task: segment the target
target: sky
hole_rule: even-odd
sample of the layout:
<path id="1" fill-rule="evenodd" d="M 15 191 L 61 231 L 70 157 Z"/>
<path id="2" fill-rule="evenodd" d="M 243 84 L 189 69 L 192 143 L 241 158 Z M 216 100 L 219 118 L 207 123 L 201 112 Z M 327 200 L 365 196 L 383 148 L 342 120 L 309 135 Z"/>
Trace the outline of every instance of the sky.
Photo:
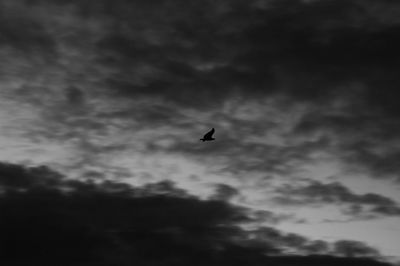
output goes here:
<path id="1" fill-rule="evenodd" d="M 0 231 L 8 236 L 0 244 L 4 250 L 0 260 L 14 262 L 18 254 L 25 254 L 26 262 L 65 261 L 67 266 L 87 262 L 124 265 L 139 261 L 143 265 L 196 265 L 233 265 L 233 261 L 274 265 L 312 265 L 323 261 L 325 265 L 370 265 L 400 262 L 400 130 L 399 79 L 400 45 L 400 2 L 392 0 L 205 0 L 200 1 L 166 0 L 0 0 L 0 199 L 0 211 L 6 219 L 0 223 Z M 215 127 L 214 141 L 203 142 L 198 139 Z M 159 255 L 159 261 L 150 256 L 151 251 Z M 50 248 L 54 255 L 42 251 Z M 171 256 L 162 250 L 170 248 Z"/>

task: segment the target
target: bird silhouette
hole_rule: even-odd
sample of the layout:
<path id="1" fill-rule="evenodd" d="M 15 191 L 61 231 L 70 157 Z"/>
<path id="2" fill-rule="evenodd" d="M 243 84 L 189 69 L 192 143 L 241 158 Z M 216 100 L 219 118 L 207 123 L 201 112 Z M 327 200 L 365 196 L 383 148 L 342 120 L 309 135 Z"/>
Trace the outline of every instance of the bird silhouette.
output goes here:
<path id="1" fill-rule="evenodd" d="M 203 141 L 203 142 L 206 141 L 211 141 L 216 139 L 214 138 L 212 138 L 213 133 L 214 135 L 215 129 L 213 128 L 207 133 L 206 133 L 202 139 L 199 139 Z"/>

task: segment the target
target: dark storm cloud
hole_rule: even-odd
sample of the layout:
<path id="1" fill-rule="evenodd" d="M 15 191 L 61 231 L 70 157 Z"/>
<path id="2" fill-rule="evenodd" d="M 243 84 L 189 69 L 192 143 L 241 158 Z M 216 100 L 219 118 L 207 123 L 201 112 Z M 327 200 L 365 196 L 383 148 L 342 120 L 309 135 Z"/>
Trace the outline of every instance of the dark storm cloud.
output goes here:
<path id="1" fill-rule="evenodd" d="M 400 215 L 400 207 L 398 203 L 387 197 L 375 193 L 357 194 L 352 191 L 338 182 L 330 183 L 325 184 L 317 181 L 311 181 L 308 185 L 302 186 L 285 185 L 276 189 L 276 191 L 279 195 L 274 198 L 279 204 L 300 205 L 306 205 L 335 204 L 344 205 L 343 213 L 358 217 L 370 218 L 382 216 L 396 216 Z"/>
<path id="2" fill-rule="evenodd" d="M 66 99 L 68 103 L 75 107 L 81 106 L 84 104 L 85 98 L 84 93 L 78 88 L 73 87 L 66 89 Z"/>
<path id="3" fill-rule="evenodd" d="M 122 96 L 159 95 L 184 104 L 184 100 L 190 100 L 189 95 L 197 95 L 196 99 L 202 103 L 207 103 L 211 95 L 214 102 L 228 97 L 235 88 L 240 88 L 242 96 L 250 94 L 267 95 L 272 92 L 283 92 L 297 98 L 314 99 L 337 94 L 337 85 L 352 81 L 373 83 L 388 75 L 396 69 L 398 39 L 396 24 L 382 24 L 374 20 L 368 11 L 368 6 L 356 1 L 315 1 L 308 3 L 301 1 L 270 1 L 267 8 L 261 9 L 254 5 L 246 4 L 242 1 L 195 3 L 181 5 L 168 1 L 162 1 L 150 6 L 138 1 L 133 3 L 117 2 L 114 6 L 115 13 L 111 12 L 107 15 L 131 29 L 131 33 L 114 31 L 99 42 L 99 48 L 106 55 L 105 62 L 113 62 L 116 69 L 120 69 L 120 74 L 111 79 L 110 90 Z M 128 77 L 129 73 L 125 64 L 132 64 L 140 69 L 146 65 L 152 66 L 156 75 L 141 76 L 140 82 L 128 78 L 121 81 L 121 77 Z M 136 8 L 140 8 L 146 16 L 123 16 Z M 379 106 L 380 97 L 367 97 Z M 282 82 L 290 82 L 284 91 L 278 86 Z M 378 89 L 371 87 L 366 96 L 373 94 Z M 387 99 L 386 92 L 377 95 Z M 142 28 L 137 29 L 134 24 L 139 22 Z M 189 102 L 193 105 L 198 106 L 194 100 Z M 198 21 L 190 20 L 195 15 Z M 158 5 L 165 9 L 156 9 Z M 132 72 L 133 77 L 138 77 Z"/>
<path id="4" fill-rule="evenodd" d="M 12 189 L 29 189 L 36 186 L 41 187 L 53 187 L 59 185 L 63 177 L 62 175 L 44 166 L 40 167 L 30 168 L 24 168 L 19 165 L 0 162 L 0 187 L 5 190 Z"/>
<path id="5" fill-rule="evenodd" d="M 40 20 L 29 14 L 21 14 L 18 9 L 14 9 L 11 4 L 10 8 L 3 0 L 0 4 L 1 9 L 0 14 L 0 45 L 3 49 L 6 47 L 14 49 L 18 51 L 26 52 L 25 56 L 29 56 L 31 54 L 35 54 L 43 55 L 49 59 L 52 56 L 56 55 L 56 44 L 52 36 L 41 23 Z"/>
<path id="6" fill-rule="evenodd" d="M 99 1 L 94 4 L 89 1 L 56 1 L 55 3 L 75 7 L 79 14 L 86 14 L 88 18 L 109 21 L 109 25 L 103 31 L 104 36 L 97 42 L 99 63 L 111 69 L 116 75 L 104 77 L 111 94 L 134 98 L 142 95 L 157 96 L 194 106 L 227 98 L 238 89 L 242 95 L 267 95 L 273 92 L 284 93 L 296 98 L 309 99 L 323 98 L 340 93 L 336 86 L 351 81 L 365 82 L 368 88 L 363 96 L 375 107 L 386 108 L 389 112 L 397 106 L 391 98 L 395 90 L 389 88 L 383 92 L 374 85 L 385 83 L 396 83 L 395 71 L 398 55 L 398 43 L 396 18 L 391 24 L 389 19 L 383 23 L 370 11 L 371 7 L 360 1 L 339 1 L 265 1 L 265 5 L 247 3 L 243 1 L 213 1 L 186 3 L 170 1 L 159 1 L 149 4 L 142 1 Z M 49 1 L 31 1 L 32 5 L 44 5 Z M 383 2 L 380 6 L 398 6 L 392 2 Z"/>
<path id="7" fill-rule="evenodd" d="M 28 174 L 39 168 L 26 168 L 16 165 L 3 164 L 0 178 L 3 191 L 0 207 L 2 215 L 1 226 L 2 234 L 0 258 L 4 261 L 32 263 L 33 262 L 58 261 L 62 263 L 77 261 L 78 263 L 104 261 L 118 265 L 122 265 L 136 259 L 150 262 L 156 253 L 160 256 L 157 261 L 180 259 L 189 260 L 194 254 L 189 251 L 204 253 L 212 252 L 217 246 L 224 244 L 236 230 L 234 224 L 248 219 L 240 209 L 220 201 L 202 201 L 192 196 L 176 194 L 177 189 L 166 183 L 135 189 L 125 184 L 106 181 L 98 185 L 89 182 L 56 179 L 57 187 L 46 184 L 35 175 Z M 26 190 L 19 192 L 9 189 L 21 187 L 20 183 L 24 183 Z M 31 178 L 30 183 L 25 182 L 26 178 Z M 11 185 L 9 179 L 15 180 Z M 123 261 L 119 262 L 121 255 Z"/>
<path id="8" fill-rule="evenodd" d="M 390 265 L 374 259 L 381 257 L 377 251 L 371 256 L 373 249 L 362 243 L 355 244 L 350 241 L 334 244 L 335 249 L 325 247 L 331 245 L 322 241 L 311 241 L 299 235 L 284 233 L 272 228 L 266 228 L 253 231 L 246 231 L 237 226 L 250 220 L 245 213 L 245 209 L 217 200 L 201 200 L 186 193 L 169 182 L 160 183 L 145 187 L 133 187 L 127 184 L 110 181 L 96 183 L 89 181 L 70 180 L 45 167 L 25 167 L 13 164 L 2 163 L 0 178 L 1 194 L 0 209 L 2 216 L 0 223 L 1 238 L 0 243 L 0 261 L 8 265 L 31 265 L 35 263 L 46 265 L 125 265 L 132 263 L 159 265 L 232 265 L 239 264 L 266 265 L 309 265 L 315 263 L 327 265 L 343 265 L 347 263 L 354 265 Z M 324 256 L 286 256 L 284 252 L 288 247 L 306 254 L 329 254 Z M 271 257 L 266 255 L 272 253 L 277 256 Z M 43 182 L 53 178 L 54 182 Z M 24 190 L 14 190 L 23 186 Z M 334 256 L 344 255 L 344 259 Z M 358 256 L 365 258 L 351 259 Z M 369 253 L 362 251 L 368 249 Z"/>

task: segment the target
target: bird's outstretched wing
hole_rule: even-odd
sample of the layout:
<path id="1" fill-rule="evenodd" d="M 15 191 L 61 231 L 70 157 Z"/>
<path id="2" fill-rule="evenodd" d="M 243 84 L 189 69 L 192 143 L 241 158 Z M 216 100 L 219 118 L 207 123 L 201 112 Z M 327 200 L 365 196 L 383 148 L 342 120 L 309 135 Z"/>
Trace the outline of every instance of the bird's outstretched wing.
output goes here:
<path id="1" fill-rule="evenodd" d="M 213 133 L 214 135 L 215 129 L 213 128 L 212 127 L 211 131 L 210 131 L 204 135 L 204 139 L 208 139 L 212 138 Z"/>

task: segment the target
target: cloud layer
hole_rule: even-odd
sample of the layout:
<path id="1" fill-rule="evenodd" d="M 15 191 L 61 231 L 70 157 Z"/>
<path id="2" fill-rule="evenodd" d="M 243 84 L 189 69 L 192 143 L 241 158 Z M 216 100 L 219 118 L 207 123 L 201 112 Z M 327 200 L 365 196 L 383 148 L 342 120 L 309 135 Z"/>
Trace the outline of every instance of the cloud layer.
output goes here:
<path id="1" fill-rule="evenodd" d="M 231 116 L 221 117 L 221 105 L 239 98 L 237 106 L 256 99 L 285 99 L 278 104 L 280 112 L 288 111 L 288 105 L 304 104 L 303 112 L 293 122 L 292 136 L 318 136 L 322 146 L 312 147 L 313 151 L 323 149 L 340 156 L 349 168 L 368 172 L 377 178 L 397 176 L 398 143 L 397 64 L 398 57 L 397 18 L 398 5 L 392 1 L 383 1 L 378 4 L 367 1 L 259 1 L 252 3 L 241 1 L 209 1 L 184 4 L 165 0 L 148 4 L 142 1 L 116 1 L 112 3 L 104 0 L 93 3 L 89 1 L 2 1 L 2 43 L 5 80 L 9 80 L 6 96 L 18 102 L 29 103 L 46 121 L 30 128 L 29 135 L 33 138 L 41 138 L 79 143 L 88 149 L 110 150 L 117 144 L 100 145 L 93 142 L 94 137 L 108 135 L 113 127 L 135 130 L 135 125 L 156 127 L 168 123 L 174 128 L 187 127 L 189 119 L 187 109 L 214 113 L 231 128 L 249 127 L 248 133 L 262 133 L 274 126 L 275 121 L 265 116 L 255 120 L 266 127 L 249 126 L 246 119 L 238 120 Z M 244 133 L 239 131 L 237 137 L 229 133 L 227 141 L 242 138 Z M 302 154 L 305 148 L 303 143 L 294 148 Z"/>
<path id="2" fill-rule="evenodd" d="M 135 187 L 122 183 L 107 181 L 101 182 L 70 180 L 46 167 L 34 167 L 28 168 L 13 164 L 2 163 L 0 169 L 1 202 L 0 207 L 2 215 L 0 226 L 2 237 L 0 241 L 0 261 L 8 265 L 30 265 L 34 263 L 49 265 L 56 263 L 60 265 L 126 265 L 130 263 L 161 265 L 227 265 L 248 263 L 276 265 L 322 263 L 330 265 L 342 265 L 348 263 L 355 265 L 390 265 L 376 260 L 381 257 L 378 251 L 360 242 L 352 241 L 339 241 L 332 244 L 322 241 L 313 241 L 296 234 L 287 234 L 276 229 L 264 227 L 253 230 L 246 230 L 241 226 L 252 220 L 246 209 L 218 200 L 201 200 L 170 184 L 166 183 L 143 187 Z M 304 256 L 287 256 L 288 250 Z"/>
<path id="3" fill-rule="evenodd" d="M 35 191 L 41 196 L 43 186 L 64 204 L 84 189 L 90 192 L 116 190 L 124 195 L 119 204 L 124 205 L 127 186 L 151 183 L 143 190 L 175 192 L 174 196 L 192 194 L 200 198 L 191 198 L 194 210 L 214 206 L 229 217 L 232 202 L 241 203 L 250 208 L 259 208 L 271 224 L 295 219 L 296 213 L 274 213 L 266 206 L 301 205 L 314 210 L 316 206 L 335 206 L 345 215 L 361 220 L 397 218 L 399 213 L 397 186 L 399 181 L 400 116 L 398 84 L 400 5 L 392 0 L 373 1 L 349 0 L 218 0 L 193 1 L 161 0 L 152 1 L 102 0 L 95 1 L 85 0 L 0 0 L 0 83 L 1 160 L 28 165 L 48 164 L 72 178 L 90 177 L 105 182 L 103 187 L 78 181 L 66 181 L 59 174 L 44 168 L 25 168 L 3 164 L 2 190 L 15 193 L 17 202 L 24 191 L 29 195 Z M 209 145 L 199 145 L 198 138 L 211 127 L 216 127 L 216 141 Z M 94 204 L 88 199 L 82 199 L 88 209 Z M 279 241 L 287 243 L 287 236 L 278 234 Z M 128 185 L 108 182 L 123 179 Z M 303 250 L 312 249 L 307 239 Z M 378 184 L 386 184 L 386 188 L 378 190 Z M 277 196 L 278 201 L 270 201 L 271 195 Z M 310 182 L 296 185 L 305 180 Z"/>
<path id="4" fill-rule="evenodd" d="M 376 218 L 380 216 L 396 216 L 400 215 L 400 209 L 399 204 L 387 197 L 378 194 L 370 193 L 359 195 L 354 193 L 338 182 L 325 184 L 317 181 L 311 181 L 308 185 L 302 186 L 285 185 L 277 189 L 276 191 L 278 195 L 273 199 L 280 204 L 286 205 L 310 205 L 329 204 L 342 205 L 344 214 L 365 219 L 370 218 Z"/>
<path id="5" fill-rule="evenodd" d="M 95 151 L 108 152 L 121 148 L 121 143 L 100 143 L 93 140 L 106 136 L 114 138 L 113 132 L 143 128 L 156 129 L 163 132 L 196 127 L 201 132 L 211 125 L 209 119 L 223 125 L 226 142 L 219 145 L 226 150 L 230 141 L 237 141 L 247 135 L 261 137 L 271 130 L 284 135 L 283 140 L 303 138 L 301 142 L 284 147 L 256 142 L 262 154 L 264 149 L 277 148 L 276 152 L 263 158 L 271 167 L 263 169 L 261 163 L 239 160 L 237 165 L 265 170 L 280 171 L 283 164 L 298 160 L 298 153 L 307 158 L 310 153 L 325 151 L 339 159 L 347 168 L 368 174 L 376 178 L 397 178 L 399 132 L 397 99 L 398 19 L 394 14 L 400 9 L 394 1 L 382 1 L 378 4 L 367 1 L 259 1 L 252 3 L 241 1 L 209 1 L 184 4 L 172 1 L 159 1 L 149 4 L 142 1 L 97 1 L 54 1 L 2 1 L 3 53 L 7 99 L 31 105 L 31 111 L 41 116 L 43 120 L 29 125 L 29 137 L 43 142 L 62 141 L 73 147 L 81 147 L 82 161 L 89 164 Z M 290 128 L 279 130 L 287 117 L 273 118 L 264 105 L 270 105 L 279 113 L 299 113 L 289 122 Z M 179 143 L 171 136 L 162 144 L 148 147 L 155 149 L 176 147 L 180 152 L 190 148 L 185 141 Z M 241 150 L 255 150 L 242 143 Z M 223 108 L 233 104 L 228 113 Z M 250 109 L 238 108 L 247 104 Z M 171 128 L 161 128 L 168 123 Z M 184 135 L 194 134 L 185 130 Z M 234 135 L 231 129 L 239 129 Z"/>

